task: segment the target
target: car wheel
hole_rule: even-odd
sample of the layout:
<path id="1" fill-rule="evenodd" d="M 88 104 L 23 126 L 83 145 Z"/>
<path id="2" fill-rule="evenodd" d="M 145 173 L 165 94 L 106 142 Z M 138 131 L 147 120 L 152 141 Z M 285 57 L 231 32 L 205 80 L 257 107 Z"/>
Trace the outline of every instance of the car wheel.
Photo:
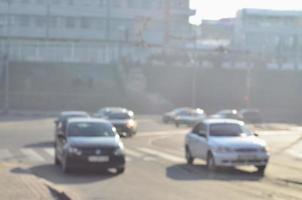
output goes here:
<path id="1" fill-rule="evenodd" d="M 264 175 L 265 169 L 266 169 L 266 165 L 262 166 L 256 166 L 258 174 L 263 175 Z"/>
<path id="2" fill-rule="evenodd" d="M 124 167 L 120 167 L 122 168 L 117 168 L 116 171 L 117 174 L 121 174 L 124 173 L 125 169 Z"/>
<path id="3" fill-rule="evenodd" d="M 69 166 L 66 158 L 64 158 L 61 164 L 62 169 L 63 173 L 67 174 L 68 173 L 70 172 Z"/>
<path id="4" fill-rule="evenodd" d="M 192 165 L 194 160 L 194 159 L 191 154 L 190 150 L 188 146 L 186 146 L 185 151 L 185 155 L 187 163 L 188 164 Z"/>
<path id="5" fill-rule="evenodd" d="M 55 153 L 54 160 L 55 165 L 59 165 L 60 163 L 60 162 L 57 156 L 57 153 Z"/>
<path id="6" fill-rule="evenodd" d="M 216 166 L 214 157 L 213 157 L 212 153 L 209 153 L 207 157 L 207 166 L 208 170 L 213 171 L 217 170 L 216 169 Z"/>

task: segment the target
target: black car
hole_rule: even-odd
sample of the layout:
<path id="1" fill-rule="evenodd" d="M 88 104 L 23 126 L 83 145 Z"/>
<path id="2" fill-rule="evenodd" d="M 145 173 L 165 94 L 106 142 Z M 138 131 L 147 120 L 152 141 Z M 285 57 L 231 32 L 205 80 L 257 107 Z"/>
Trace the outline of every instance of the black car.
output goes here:
<path id="1" fill-rule="evenodd" d="M 125 166 L 125 156 L 123 150 L 123 145 L 118 134 L 116 132 L 115 128 L 108 122 L 102 119 L 86 118 L 75 118 L 68 120 L 66 125 L 66 129 L 61 131 L 56 135 L 55 144 L 55 164 L 60 164 L 64 173 L 68 173 L 71 168 L 86 168 L 91 167 L 105 169 L 115 168 L 117 173 L 121 173 L 124 172 Z"/>
<path id="2" fill-rule="evenodd" d="M 107 107 L 109 108 L 104 108 L 102 109 L 95 115 L 96 117 L 105 119 L 109 121 L 113 124 L 117 131 L 121 136 L 126 136 L 130 137 L 137 133 L 137 123 L 134 117 L 134 113 L 127 109 L 123 108 Z"/>
<path id="3" fill-rule="evenodd" d="M 263 121 L 262 117 L 259 110 L 255 109 L 242 109 L 241 111 L 240 109 L 240 114 L 242 117 L 243 121 L 245 121 L 247 123 L 262 123 Z"/>

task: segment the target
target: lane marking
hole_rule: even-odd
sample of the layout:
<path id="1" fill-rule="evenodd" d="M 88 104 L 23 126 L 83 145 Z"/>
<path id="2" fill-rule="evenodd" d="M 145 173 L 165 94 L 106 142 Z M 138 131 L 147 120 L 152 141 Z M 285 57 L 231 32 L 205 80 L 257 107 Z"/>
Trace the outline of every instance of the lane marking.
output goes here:
<path id="1" fill-rule="evenodd" d="M 43 150 L 49 155 L 52 157 L 54 157 L 55 153 L 54 148 L 44 148 Z"/>
<path id="2" fill-rule="evenodd" d="M 143 154 L 140 153 L 136 151 L 128 149 L 129 148 L 125 148 L 124 150 L 126 154 L 127 155 L 139 158 L 144 156 L 143 155 Z"/>
<path id="3" fill-rule="evenodd" d="M 139 150 L 145 153 L 157 156 L 163 159 L 174 162 L 185 162 L 184 158 L 178 157 L 173 155 L 158 151 L 153 149 L 143 148 L 139 148 Z"/>
<path id="4" fill-rule="evenodd" d="M 26 149 L 24 148 L 20 150 L 22 153 L 23 154 L 27 157 L 26 158 L 32 161 L 37 161 L 41 162 L 46 160 L 45 159 L 39 155 L 39 154 L 32 149 Z"/>
<path id="5" fill-rule="evenodd" d="M 5 161 L 12 158 L 13 156 L 11 152 L 7 149 L 0 149 L 0 161 Z"/>

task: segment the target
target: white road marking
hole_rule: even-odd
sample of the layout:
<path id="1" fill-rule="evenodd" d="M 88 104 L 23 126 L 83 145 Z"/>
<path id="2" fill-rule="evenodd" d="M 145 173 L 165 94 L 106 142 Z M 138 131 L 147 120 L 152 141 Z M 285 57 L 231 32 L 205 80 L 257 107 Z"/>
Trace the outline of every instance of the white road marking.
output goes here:
<path id="1" fill-rule="evenodd" d="M 129 162 L 133 161 L 132 160 L 132 158 L 128 157 L 126 157 L 126 161 Z"/>
<path id="2" fill-rule="evenodd" d="M 185 160 L 183 158 L 179 157 L 169 154 L 158 151 L 153 149 L 143 148 L 139 148 L 139 150 L 145 153 L 146 153 L 157 156 L 163 159 L 174 162 L 185 162 Z"/>
<path id="3" fill-rule="evenodd" d="M 124 150 L 126 154 L 127 155 L 128 155 L 139 158 L 143 156 L 144 155 L 136 151 L 128 149 L 129 148 L 125 148 Z"/>
<path id="4" fill-rule="evenodd" d="M 54 149 L 55 148 L 44 148 L 44 150 L 46 153 L 52 157 L 54 157 L 55 154 Z"/>
<path id="5" fill-rule="evenodd" d="M 24 148 L 20 150 L 22 153 L 23 154 L 27 157 L 26 158 L 32 161 L 39 162 L 45 161 L 46 160 L 42 157 L 36 152 L 32 149 L 28 149 Z"/>
<path id="6" fill-rule="evenodd" d="M 13 157 L 13 156 L 8 149 L 0 149 L 0 161 L 4 161 Z"/>
<path id="7" fill-rule="evenodd" d="M 299 152 L 295 150 L 294 150 L 290 149 L 292 150 L 287 150 L 287 152 L 291 154 L 291 155 L 300 159 L 302 159 L 302 151 L 300 152 Z"/>

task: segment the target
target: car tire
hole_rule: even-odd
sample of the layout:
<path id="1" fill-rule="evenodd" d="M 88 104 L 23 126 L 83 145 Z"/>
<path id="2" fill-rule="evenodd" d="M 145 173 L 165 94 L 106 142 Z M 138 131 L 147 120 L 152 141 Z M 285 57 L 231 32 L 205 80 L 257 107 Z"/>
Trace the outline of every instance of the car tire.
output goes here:
<path id="1" fill-rule="evenodd" d="M 257 170 L 257 173 L 261 175 L 264 175 L 266 167 L 266 165 L 262 166 L 256 166 Z"/>
<path id="2" fill-rule="evenodd" d="M 55 165 L 59 165 L 60 163 L 60 162 L 57 156 L 57 153 L 55 153 L 54 160 Z"/>
<path id="3" fill-rule="evenodd" d="M 66 158 L 64 158 L 61 164 L 62 170 L 64 174 L 66 174 L 70 172 L 70 169 Z"/>
<path id="4" fill-rule="evenodd" d="M 192 157 L 190 150 L 188 146 L 186 146 L 185 149 L 185 155 L 187 163 L 187 164 L 192 165 L 194 161 L 194 157 Z"/>
<path id="5" fill-rule="evenodd" d="M 125 167 L 119 167 L 121 168 L 116 168 L 116 174 L 120 174 L 124 173 L 125 169 Z"/>
<path id="6" fill-rule="evenodd" d="M 213 157 L 212 153 L 208 153 L 207 160 L 207 167 L 209 171 L 215 171 L 216 170 L 216 166 L 214 156 Z"/>

